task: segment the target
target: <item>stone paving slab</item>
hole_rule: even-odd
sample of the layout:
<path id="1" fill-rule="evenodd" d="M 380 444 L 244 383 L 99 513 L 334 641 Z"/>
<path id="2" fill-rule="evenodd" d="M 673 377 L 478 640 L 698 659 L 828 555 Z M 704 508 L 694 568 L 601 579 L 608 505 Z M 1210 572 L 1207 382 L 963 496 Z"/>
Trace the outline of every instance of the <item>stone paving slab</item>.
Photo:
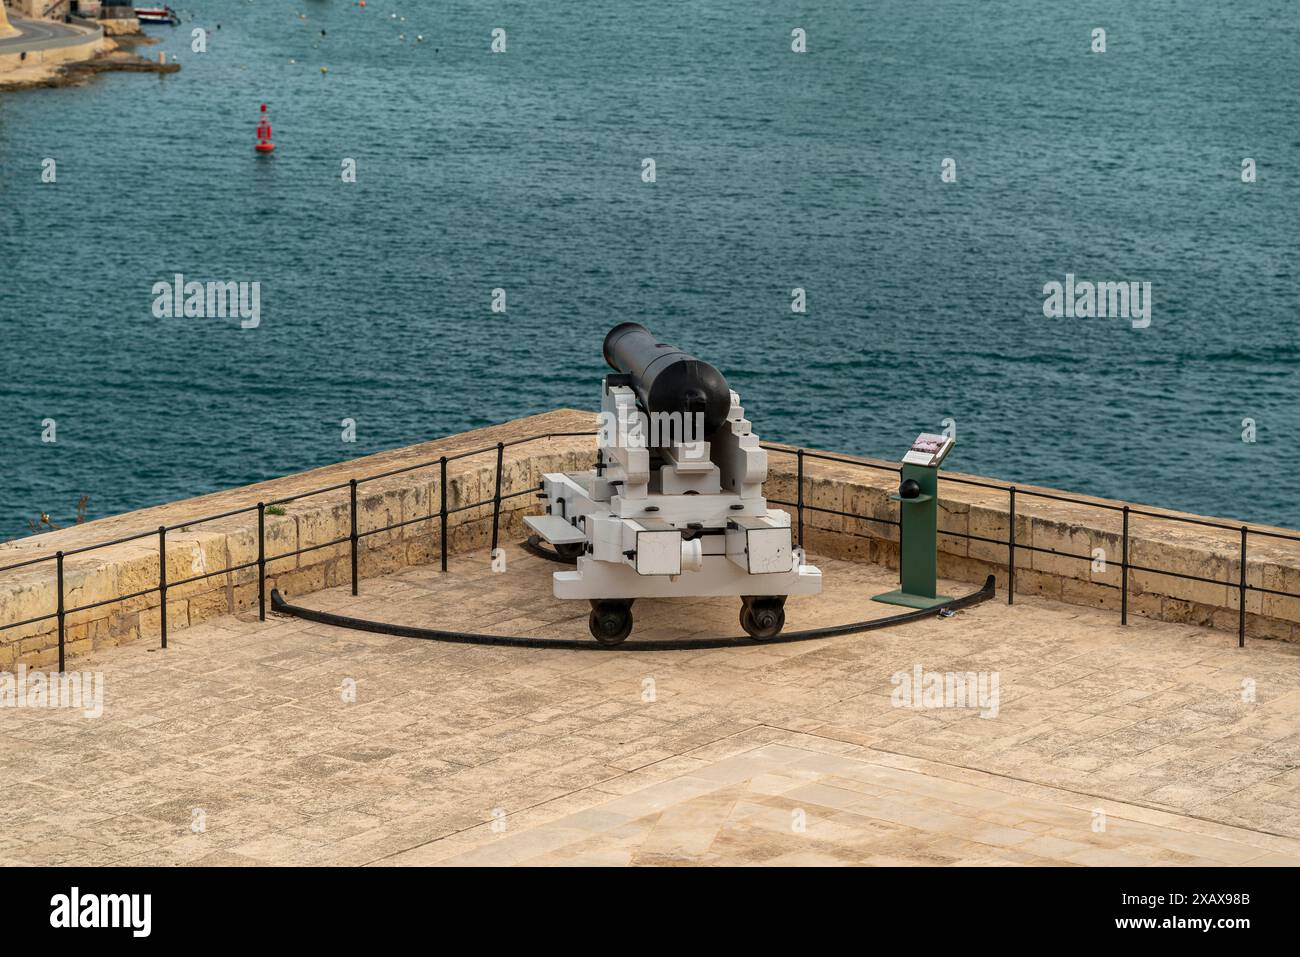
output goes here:
<path id="1" fill-rule="evenodd" d="M 349 631 L 294 619 L 219 618 L 176 635 L 167 651 L 129 644 L 72 661 L 69 668 L 102 672 L 106 694 L 101 718 L 66 709 L 0 708 L 0 864 L 928 864 L 933 865 L 1288 864 L 1300 861 L 1300 648 L 1264 641 L 1240 651 L 1228 633 L 1142 620 L 1122 629 L 1113 613 L 1019 597 L 1014 607 L 997 600 L 942 618 L 839 639 L 706 651 L 557 651 L 451 645 Z M 511 548 L 506 574 L 493 574 L 482 556 L 454 556 L 449 575 L 424 566 L 363 583 L 360 598 L 336 588 L 304 597 L 302 604 L 403 623 L 548 636 L 586 636 L 586 608 L 550 598 L 551 564 Z M 893 613 L 865 599 L 894 585 L 888 569 L 826 560 L 826 594 L 789 602 L 790 629 Z M 737 602 L 709 599 L 637 602 L 637 637 L 670 641 L 680 635 L 737 633 Z M 919 665 L 923 672 L 998 675 L 997 708 L 897 707 L 891 696 Z"/>
<path id="2" fill-rule="evenodd" d="M 867 752 L 832 756 L 792 744 L 766 745 L 722 761 L 609 802 L 522 830 L 479 828 L 459 839 L 435 842 L 393 857 L 385 863 L 461 865 L 763 864 L 826 865 L 1183 865 L 1300 864 L 1299 841 L 1046 788 L 1029 797 L 996 776 L 974 771 L 965 782 L 950 779 L 946 766 Z M 1094 828 L 1098 810 L 1105 815 L 1104 827 Z"/>

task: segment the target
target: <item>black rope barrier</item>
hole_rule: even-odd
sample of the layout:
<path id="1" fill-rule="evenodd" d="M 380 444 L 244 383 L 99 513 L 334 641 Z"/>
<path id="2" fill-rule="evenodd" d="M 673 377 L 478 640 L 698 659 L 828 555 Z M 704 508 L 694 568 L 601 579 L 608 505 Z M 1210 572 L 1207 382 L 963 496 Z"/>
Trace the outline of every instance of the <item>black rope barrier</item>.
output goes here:
<path id="1" fill-rule="evenodd" d="M 379 634 L 451 643 L 555 650 L 654 651 L 703 650 L 773 645 L 821 639 L 881 629 L 937 616 L 945 609 L 955 611 L 993 598 L 995 591 L 995 576 L 989 575 L 981 589 L 940 606 L 851 623 L 783 633 L 768 639 L 745 637 L 704 637 L 658 641 L 630 640 L 614 645 L 604 645 L 592 639 L 546 638 L 527 636 L 506 636 L 425 628 L 350 617 L 290 604 L 277 589 L 272 589 L 272 608 L 274 612 L 328 625 Z"/>

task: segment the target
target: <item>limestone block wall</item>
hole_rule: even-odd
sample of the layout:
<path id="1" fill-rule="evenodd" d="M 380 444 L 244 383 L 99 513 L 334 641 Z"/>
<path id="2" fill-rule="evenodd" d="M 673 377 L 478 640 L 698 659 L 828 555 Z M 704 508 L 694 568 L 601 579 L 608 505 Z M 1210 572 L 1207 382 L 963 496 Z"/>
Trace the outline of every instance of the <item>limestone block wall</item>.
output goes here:
<path id="1" fill-rule="evenodd" d="M 544 472 L 591 467 L 595 446 L 594 431 L 591 413 L 561 410 L 253 485 L 124 514 L 0 545 L 0 568 L 31 560 L 37 563 L 0 573 L 0 627 L 53 613 L 57 606 L 54 564 L 46 558 L 65 552 L 65 607 L 96 606 L 67 615 L 66 648 L 70 657 L 99 646 L 140 639 L 157 642 L 160 628 L 159 557 L 157 528 L 167 525 L 168 633 L 220 615 L 256 613 L 257 599 L 257 504 L 286 500 L 265 514 L 268 585 L 295 597 L 350 581 L 350 549 L 345 540 L 350 533 L 349 479 L 408 469 L 358 486 L 359 575 L 368 578 L 439 560 L 439 468 L 411 466 L 489 446 L 492 451 L 448 463 L 448 551 L 460 561 L 489 561 L 492 505 L 495 477 L 495 443 L 503 442 L 503 494 L 501 525 L 501 542 L 517 542 L 524 536 L 523 516 L 539 510 L 534 492 Z M 1218 521 L 1147 508 L 1160 517 L 1130 514 L 1130 614 L 1235 631 L 1239 620 L 1240 531 L 1172 522 L 1173 517 Z M 1123 503 L 1094 498 L 1078 503 L 1036 498 L 1030 493 L 1063 494 L 1054 490 L 1019 485 L 1016 506 L 1016 591 L 1116 611 L 1120 609 Z M 899 480 L 893 464 L 869 459 L 831 462 L 805 458 L 804 543 L 810 554 L 898 566 L 898 528 L 872 519 L 897 519 L 897 504 L 887 500 Z M 1010 500 L 1003 483 L 947 471 L 940 480 L 939 571 L 943 577 L 977 584 L 992 572 L 1006 594 Z M 1246 567 L 1250 586 L 1300 594 L 1300 542 L 1269 538 L 1267 533 L 1297 535 L 1287 530 L 1252 525 Z M 1251 591 L 1246 600 L 1247 635 L 1300 641 L 1300 599 Z M 41 667 L 57 660 L 57 622 L 50 619 L 0 631 L 0 671 L 20 661 Z M 796 456 L 773 449 L 766 492 L 770 500 L 796 503 Z M 73 554 L 77 549 L 106 542 L 118 544 Z M 1153 569 L 1197 577 L 1176 579 Z M 525 437 L 554 436 L 511 446 Z"/>
<path id="2" fill-rule="evenodd" d="M 130 36 L 142 33 L 140 22 L 132 13 L 132 7 L 106 7 L 101 10 L 99 22 L 107 35 L 112 36 Z"/>
<path id="3" fill-rule="evenodd" d="M 1129 613 L 1166 621 L 1196 624 L 1234 632 L 1238 629 L 1241 538 L 1239 524 L 1226 520 L 1019 484 L 1016 499 L 1015 590 L 1081 605 L 1121 610 L 1124 505 L 1129 505 Z M 854 465 L 805 458 L 805 544 L 810 553 L 881 563 L 898 568 L 898 527 L 870 521 L 871 517 L 898 519 L 898 506 L 886 497 L 897 490 L 895 463 L 862 458 Z M 1010 521 L 1009 483 L 944 470 L 940 477 L 938 567 L 941 577 L 978 584 L 994 573 L 1000 591 L 1007 587 Z M 1300 540 L 1300 531 L 1249 523 L 1245 582 L 1251 587 L 1300 595 Z M 1300 641 L 1300 598 L 1246 591 L 1246 635 Z M 795 503 L 796 456 L 773 450 L 768 497 Z M 1036 493 L 1082 500 L 1077 503 L 1037 497 Z M 1177 520 L 1234 526 L 1222 529 Z M 1195 576 L 1189 580 L 1161 572 Z"/>
<path id="4" fill-rule="evenodd" d="M 55 563 L 47 560 L 61 549 L 65 554 L 65 609 L 98 605 L 66 616 L 65 651 L 70 657 L 100 646 L 141 639 L 157 641 L 160 634 L 160 597 L 156 590 L 160 569 L 157 527 L 166 525 L 167 618 L 169 634 L 218 615 L 256 613 L 258 594 L 256 566 L 258 550 L 257 502 L 270 503 L 329 486 L 343 487 L 270 506 L 264 516 L 268 585 L 295 597 L 350 581 L 350 545 L 346 542 L 351 528 L 349 481 L 488 446 L 492 452 L 448 462 L 448 551 L 464 560 L 489 561 L 492 515 L 491 499 L 495 491 L 496 443 L 555 432 L 591 431 L 595 424 L 589 414 L 557 411 L 246 487 L 133 512 L 0 545 L 0 568 L 41 558 L 38 563 L 0 573 L 0 626 L 52 614 L 58 608 Z M 436 464 L 358 485 L 359 576 L 365 578 L 388 574 L 404 566 L 440 560 L 440 470 Z M 501 542 L 516 542 L 524 536 L 523 516 L 538 511 L 537 489 L 543 472 L 591 467 L 595 457 L 592 437 L 558 437 L 507 447 L 503 452 L 503 495 L 521 494 L 502 500 Z M 41 667 L 57 661 L 57 621 L 50 619 L 0 631 L 0 671 L 20 662 Z M 74 550 L 105 542 L 119 543 L 77 554 Z"/>

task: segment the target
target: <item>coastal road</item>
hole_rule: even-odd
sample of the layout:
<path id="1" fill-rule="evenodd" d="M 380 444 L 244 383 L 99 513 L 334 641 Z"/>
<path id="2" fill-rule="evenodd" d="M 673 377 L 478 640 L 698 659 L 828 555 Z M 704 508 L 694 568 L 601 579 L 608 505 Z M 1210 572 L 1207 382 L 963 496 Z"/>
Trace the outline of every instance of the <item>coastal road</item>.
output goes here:
<path id="1" fill-rule="evenodd" d="M 12 26 L 21 31 L 20 35 L 0 39 L 0 54 L 15 53 L 25 50 L 38 50 L 65 45 L 71 40 L 85 38 L 85 32 L 64 23 L 46 20 L 35 20 L 18 17 L 10 14 L 9 19 Z"/>

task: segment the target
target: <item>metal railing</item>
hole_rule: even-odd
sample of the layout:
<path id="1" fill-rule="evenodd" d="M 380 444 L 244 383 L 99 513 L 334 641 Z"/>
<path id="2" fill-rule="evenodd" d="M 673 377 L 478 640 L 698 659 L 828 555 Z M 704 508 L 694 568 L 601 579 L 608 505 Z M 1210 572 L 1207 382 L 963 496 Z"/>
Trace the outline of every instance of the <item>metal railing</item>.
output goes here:
<path id="1" fill-rule="evenodd" d="M 1025 489 L 1012 484 L 999 484 L 943 474 L 942 481 L 1006 493 L 1008 497 L 1008 533 L 1005 540 L 939 528 L 938 534 L 1007 547 L 1007 602 L 1013 605 L 1015 592 L 1016 551 L 1020 549 L 1093 563 L 1094 555 L 1083 555 L 1017 542 L 1017 495 L 1116 512 L 1122 514 L 1121 547 L 1121 625 L 1128 625 L 1129 573 L 1135 571 L 1229 587 L 1237 591 L 1238 629 L 1238 647 L 1244 647 L 1246 635 L 1246 596 L 1250 592 L 1300 599 L 1300 594 L 1251 584 L 1246 580 L 1249 535 L 1300 543 L 1300 534 L 1275 532 L 1206 519 L 1166 514 L 1137 506 L 1109 504 L 1075 496 Z M 1135 564 L 1130 561 L 1130 519 L 1134 516 L 1222 530 L 1239 534 L 1239 575 L 1235 582 Z M 811 505 L 805 502 L 805 459 L 811 459 L 900 474 L 902 467 L 876 464 L 801 448 L 791 448 L 779 445 L 761 444 L 764 449 L 796 456 L 796 502 L 786 502 L 770 499 L 771 503 L 797 508 L 797 541 L 801 546 L 804 540 L 804 511 L 808 510 L 902 528 L 899 520 L 867 516 Z"/>
<path id="2" fill-rule="evenodd" d="M 360 541 L 364 538 L 438 518 L 440 533 L 440 569 L 448 571 L 448 516 L 492 505 L 491 549 L 498 548 L 502 502 L 538 492 L 538 485 L 507 493 L 502 488 L 505 449 L 563 437 L 596 436 L 594 431 L 545 433 L 427 460 L 299 493 L 89 545 L 0 566 L 0 574 L 53 562 L 56 585 L 56 611 L 0 626 L 0 632 L 56 619 L 60 672 L 65 669 L 67 619 L 71 615 L 157 593 L 159 597 L 160 643 L 168 647 L 167 596 L 169 590 L 222 575 L 257 568 L 259 619 L 265 621 L 268 566 L 277 561 L 341 545 L 349 545 L 352 595 L 358 595 Z M 1018 548 L 1091 563 L 1095 558 L 1017 542 L 1017 496 L 1028 496 L 1122 513 L 1121 624 L 1128 624 L 1129 571 L 1138 571 L 1236 588 L 1239 597 L 1238 645 L 1244 648 L 1246 627 L 1246 596 L 1249 591 L 1300 599 L 1300 594 L 1248 584 L 1245 570 L 1249 534 L 1300 543 L 1300 535 L 1268 531 L 1192 517 L 1163 514 L 1138 507 L 1113 505 L 1071 496 L 1038 491 L 945 475 L 943 481 L 1007 493 L 1008 497 L 1008 534 L 1006 540 L 941 529 L 938 534 L 991 544 L 1007 548 L 1007 604 L 1014 604 L 1016 556 Z M 1130 518 L 1140 516 L 1240 533 L 1240 575 L 1236 583 L 1130 563 Z M 66 607 L 65 565 L 68 558 L 156 537 L 159 557 L 158 584 L 126 594 L 73 607 Z M 186 531 L 197 525 L 257 513 L 257 559 L 171 581 L 167 573 L 167 534 Z M 267 554 L 266 518 L 269 510 L 313 497 L 346 490 L 348 494 L 349 532 L 346 536 L 272 555 Z M 434 467 L 439 469 L 440 508 L 427 514 L 366 530 L 358 528 L 358 492 L 362 484 Z M 805 501 L 807 459 L 895 473 L 902 469 L 807 449 L 762 443 L 762 449 L 796 456 L 796 502 L 768 499 L 769 503 L 796 508 L 796 544 L 803 546 L 806 510 L 902 528 L 899 520 L 859 514 L 813 505 Z M 495 453 L 494 495 L 481 501 L 448 507 L 448 464 L 488 453 Z"/>

